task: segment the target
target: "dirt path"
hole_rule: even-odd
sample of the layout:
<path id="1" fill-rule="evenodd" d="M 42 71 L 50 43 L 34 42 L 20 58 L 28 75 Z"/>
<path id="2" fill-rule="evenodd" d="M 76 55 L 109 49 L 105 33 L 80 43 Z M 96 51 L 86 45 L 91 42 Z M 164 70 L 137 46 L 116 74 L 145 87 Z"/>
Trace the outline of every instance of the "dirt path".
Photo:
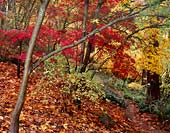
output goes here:
<path id="1" fill-rule="evenodd" d="M 127 119 L 128 120 L 132 122 L 133 124 L 134 122 L 134 126 L 138 128 L 139 132 L 146 133 L 167 133 L 170 131 L 166 131 L 160 128 L 161 126 L 161 124 L 156 116 L 152 114 L 147 113 L 143 113 L 139 111 L 138 105 L 133 101 L 128 99 L 125 99 L 123 95 L 123 92 L 122 92 L 118 90 L 117 89 L 117 93 L 124 99 L 127 106 L 125 112 L 125 116 Z"/>
<path id="2" fill-rule="evenodd" d="M 138 128 L 140 132 L 155 133 L 166 133 L 166 131 L 160 129 L 160 124 L 158 120 L 155 115 L 145 113 L 141 113 L 138 108 L 136 104 L 130 100 L 127 99 L 126 102 L 127 106 L 125 114 L 125 117 L 127 117 L 127 119 L 134 123 L 134 126 L 138 127 Z"/>
<path id="3" fill-rule="evenodd" d="M 139 110 L 138 106 L 134 101 L 127 99 L 124 98 L 124 93 L 117 89 L 114 89 L 114 93 L 116 93 L 123 99 L 124 99 L 127 106 L 125 112 L 125 117 L 126 119 L 134 124 L 134 127 L 136 127 L 140 133 L 169 133 L 170 131 L 166 131 L 163 129 L 161 129 L 161 124 L 156 116 L 152 114 L 146 113 L 141 113 Z M 97 79 L 106 86 L 107 86 L 107 89 L 111 89 L 113 88 L 108 88 L 108 83 L 110 79 L 108 78 L 101 79 L 100 75 L 97 75 Z"/>

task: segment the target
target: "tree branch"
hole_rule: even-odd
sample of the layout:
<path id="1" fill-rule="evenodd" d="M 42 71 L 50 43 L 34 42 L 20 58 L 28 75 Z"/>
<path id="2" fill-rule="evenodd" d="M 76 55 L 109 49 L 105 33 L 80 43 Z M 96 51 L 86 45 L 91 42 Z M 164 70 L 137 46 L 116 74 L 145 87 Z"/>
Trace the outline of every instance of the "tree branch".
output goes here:
<path id="1" fill-rule="evenodd" d="M 140 11 L 136 12 L 135 12 L 121 18 L 119 18 L 115 20 L 114 20 L 109 23 L 105 25 L 100 28 L 95 29 L 84 37 L 80 39 L 69 45 L 63 47 L 57 50 L 52 52 L 47 55 L 46 55 L 43 57 L 33 65 L 29 72 L 30 72 L 32 71 L 40 65 L 40 63 L 46 60 L 55 54 L 59 53 L 64 50 L 75 47 L 76 46 L 80 44 L 81 43 L 82 43 L 88 38 L 105 29 L 114 24 L 125 20 L 131 18 L 135 17 L 139 12 Z M 146 7 L 143 9 L 142 10 L 146 9 Z"/>
<path id="2" fill-rule="evenodd" d="M 133 36 L 135 34 L 146 29 L 152 28 L 156 28 L 164 26 L 170 26 L 165 24 L 161 24 L 155 23 L 157 24 L 153 24 L 142 28 L 135 31 L 129 35 L 127 36 L 126 40 L 127 40 Z"/>

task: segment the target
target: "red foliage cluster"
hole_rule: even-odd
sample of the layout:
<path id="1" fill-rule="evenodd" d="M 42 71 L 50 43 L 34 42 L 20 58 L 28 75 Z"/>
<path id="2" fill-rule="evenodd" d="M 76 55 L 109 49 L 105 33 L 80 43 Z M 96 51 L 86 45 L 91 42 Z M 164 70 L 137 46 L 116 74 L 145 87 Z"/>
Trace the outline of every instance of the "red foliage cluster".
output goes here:
<path id="1" fill-rule="evenodd" d="M 11 30 L 0 30 L 1 36 L 0 40 L 0 44 L 1 46 L 5 46 L 6 45 L 6 46 L 15 44 L 19 42 L 24 40 L 25 39 L 30 39 L 31 33 L 21 30 L 13 29 L 9 29 Z M 3 45 L 4 40 L 7 44 L 4 44 Z"/>
<path id="2" fill-rule="evenodd" d="M 100 33 L 102 37 L 101 41 L 99 42 L 97 46 L 100 45 L 98 46 L 105 45 L 105 47 L 111 48 L 110 51 L 113 51 L 111 50 L 117 48 L 115 46 L 110 44 L 112 41 L 119 42 L 119 43 L 123 43 L 123 41 L 125 38 L 126 37 L 122 35 L 122 34 L 115 30 L 111 28 L 108 28 L 104 30 L 100 32 Z"/>
<path id="3" fill-rule="evenodd" d="M 124 79 L 128 78 L 130 79 L 134 79 L 139 78 L 140 75 L 139 74 L 134 66 L 135 64 L 135 60 L 127 54 L 122 52 L 122 51 L 119 50 L 112 60 L 113 60 L 113 67 L 112 72 L 118 77 Z"/>
<path id="4" fill-rule="evenodd" d="M 39 47 L 43 48 L 47 48 L 48 46 L 52 46 L 59 42 L 60 46 L 61 47 L 66 46 L 74 42 L 82 37 L 82 30 L 68 30 L 70 31 L 62 30 L 57 30 L 48 26 L 42 26 L 41 28 L 36 42 Z M 129 44 L 127 44 L 122 47 L 121 48 L 114 58 L 112 58 L 113 62 L 114 62 L 113 69 L 113 73 L 122 78 L 126 78 L 129 76 L 132 78 L 136 78 L 138 74 L 134 66 L 135 60 L 133 59 L 128 55 L 123 53 L 124 49 L 129 49 Z M 88 40 L 94 47 L 98 47 L 99 48 L 104 46 L 109 52 L 114 51 L 112 50 L 117 49 L 117 46 L 112 45 L 110 42 L 114 40 L 115 42 L 124 43 L 123 41 L 125 40 L 125 36 L 117 31 L 112 29 L 113 28 L 108 28 L 104 30 L 90 38 Z M 28 40 L 30 39 L 33 29 L 33 27 L 30 27 L 26 30 L 28 31 L 12 29 L 10 30 L 0 30 L 1 35 L 0 41 L 0 45 L 8 47 L 8 46 L 12 46 L 12 48 L 17 48 L 18 45 L 22 43 L 22 45 L 25 45 L 23 42 L 26 42 L 26 45 L 28 44 Z M 63 55 L 64 54 L 70 58 L 74 59 L 74 61 L 79 62 L 80 54 L 80 47 L 75 47 L 77 48 L 70 48 L 66 50 L 63 51 Z M 15 54 L 12 56 L 23 61 L 25 61 L 26 55 L 26 51 L 22 51 L 22 53 L 18 54 L 19 53 Z M 42 56 L 44 51 L 38 50 L 40 51 L 35 51 L 34 56 L 35 57 L 40 57 Z M 88 31 L 90 32 L 92 28 L 88 27 Z"/>
<path id="5" fill-rule="evenodd" d="M 7 30 L 1 30 L 0 29 L 1 37 L 0 45 L 4 45 L 2 43 L 2 41 L 6 40 L 10 43 L 7 45 L 16 44 L 20 42 L 20 41 L 29 40 L 33 31 L 33 27 L 29 27 L 26 31 L 22 30 L 13 29 Z M 53 44 L 60 40 L 62 36 L 65 31 L 60 30 L 56 30 L 50 27 L 46 26 L 42 26 L 39 33 L 37 40 L 36 44 L 37 43 L 39 45 L 43 45 L 43 47 L 47 45 L 48 44 Z"/>
<path id="6" fill-rule="evenodd" d="M 4 5 L 6 2 L 6 0 L 0 0 L 0 5 Z"/>
<path id="7" fill-rule="evenodd" d="M 73 1 L 65 0 L 57 5 L 51 4 L 47 10 L 47 18 L 48 22 L 44 25 L 41 28 L 36 41 L 36 49 L 33 57 L 41 57 L 45 53 L 48 48 L 55 48 L 56 44 L 60 47 L 66 46 L 73 43 L 82 37 L 82 25 L 83 15 L 84 1 L 77 0 Z M 0 46 L 7 47 L 7 49 L 11 48 L 17 50 L 22 44 L 22 51 L 20 52 L 11 53 L 13 57 L 17 58 L 25 62 L 26 52 L 26 48 L 24 51 L 24 47 L 27 48 L 28 46 L 28 42 L 30 39 L 34 27 L 30 26 L 26 31 L 22 30 L 13 29 L 9 30 L 0 30 Z M 110 42 L 114 41 L 122 44 L 127 37 L 119 31 L 113 29 L 113 28 L 109 27 L 97 34 L 89 38 L 88 41 L 92 44 L 94 48 L 102 48 L 104 47 L 107 51 L 111 52 L 119 47 L 114 45 Z M 131 57 L 125 57 L 128 55 L 122 54 L 125 49 L 129 49 L 129 43 L 121 47 L 120 51 L 122 51 L 121 56 L 119 51 L 113 61 L 114 63 L 114 69 L 117 68 L 113 72 L 122 77 L 127 77 L 127 72 L 131 70 L 135 74 L 134 67 L 133 67 L 126 69 L 126 63 L 133 62 Z M 93 19 L 95 9 L 96 9 L 98 1 L 94 0 L 89 3 L 89 19 L 87 23 L 87 34 L 91 32 L 94 28 L 94 24 L 90 21 L 92 16 Z M 71 58 L 78 63 L 80 58 L 80 48 L 79 46 L 75 48 L 70 48 L 63 51 L 63 54 L 68 57 Z M 107 0 L 102 6 L 100 12 L 100 16 L 104 16 L 104 15 L 109 13 L 112 7 L 122 1 L 119 0 Z M 77 29 L 60 30 L 52 27 L 61 26 L 57 23 L 66 23 L 64 22 L 74 24 L 75 22 L 79 22 Z M 131 23 L 132 20 L 128 20 L 118 24 L 120 25 L 133 27 L 134 28 Z M 114 15 L 113 18 L 114 19 L 121 16 L 118 16 L 124 12 L 119 13 Z M 100 23 L 95 27 L 100 28 L 105 24 Z M 62 18 L 58 21 L 56 21 L 56 17 Z M 121 64 L 122 67 L 117 66 L 116 64 Z M 134 62 L 130 65 L 134 66 Z M 0 15 L 1 17 L 1 12 Z"/>
<path id="8" fill-rule="evenodd" d="M 50 45 L 54 45 L 56 43 L 60 43 L 58 42 L 62 39 L 63 35 L 65 32 L 64 30 L 57 30 L 53 28 L 46 26 L 42 26 L 38 35 L 37 42 L 37 44 L 43 47 Z"/>
<path id="9" fill-rule="evenodd" d="M 28 41 L 30 40 L 32 32 L 33 32 L 33 27 L 29 27 L 26 31 L 22 30 L 13 29 L 7 30 L 0 30 L 0 46 L 5 47 L 7 49 L 11 49 L 9 48 L 15 49 L 17 50 L 19 45 L 25 46 L 24 45 L 28 46 Z M 61 40 L 61 38 L 65 32 L 65 31 L 60 30 L 56 30 L 47 26 L 42 26 L 39 33 L 36 43 L 37 46 L 41 48 L 47 47 L 48 45 L 52 46 L 54 45 Z M 24 49 L 19 55 L 17 51 L 16 51 L 13 53 L 11 53 L 11 56 L 22 60 L 25 61 L 26 53 L 26 52 Z M 37 54 L 39 58 L 40 54 L 42 57 L 43 51 L 38 51 L 38 55 L 36 51 L 34 54 L 34 56 L 37 56 Z"/>
<path id="10" fill-rule="evenodd" d="M 82 30 L 71 30 L 73 31 L 68 31 L 64 37 L 62 38 L 60 42 L 61 46 L 61 47 L 69 45 L 73 43 L 77 40 L 81 38 L 82 36 Z M 74 59 L 77 59 L 77 57 L 80 58 L 78 57 L 80 54 L 80 49 L 78 48 L 71 48 L 64 50 L 63 53 L 64 54 L 67 56 L 68 56 Z"/>

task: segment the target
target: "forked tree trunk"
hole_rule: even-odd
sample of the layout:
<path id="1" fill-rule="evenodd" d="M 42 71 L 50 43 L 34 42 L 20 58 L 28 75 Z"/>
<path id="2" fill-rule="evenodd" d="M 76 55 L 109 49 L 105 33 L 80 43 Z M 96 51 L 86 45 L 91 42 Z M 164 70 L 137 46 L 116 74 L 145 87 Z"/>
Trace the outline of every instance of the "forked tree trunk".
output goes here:
<path id="1" fill-rule="evenodd" d="M 80 61 L 82 62 L 82 66 L 80 72 L 85 72 L 86 70 L 86 68 L 88 64 L 90 61 L 90 57 L 91 53 L 95 50 L 94 49 L 93 45 L 89 42 L 88 42 L 86 50 L 84 50 L 84 52 L 83 57 L 80 58 L 84 60 Z M 94 19 L 98 19 L 99 17 L 100 10 L 105 1 L 106 0 L 98 0 L 98 4 L 95 11 L 94 18 Z M 94 23 L 92 29 L 94 30 L 96 27 L 96 23 Z M 84 47 L 83 49 L 85 49 Z"/>
<path id="2" fill-rule="evenodd" d="M 42 25 L 42 23 L 45 13 L 45 11 L 49 2 L 49 0 L 41 0 L 42 3 L 41 4 L 37 19 L 37 20 L 34 30 L 32 34 L 31 39 L 29 43 L 29 46 L 26 59 L 24 71 L 24 74 L 22 82 L 20 89 L 20 91 L 17 102 L 15 106 L 15 108 L 13 112 L 12 113 L 11 123 L 10 128 L 10 133 L 18 133 L 19 131 L 19 119 L 21 111 L 23 107 L 26 95 L 26 91 L 28 82 L 28 80 L 30 73 L 30 67 L 33 51 L 35 44 L 36 39 L 41 25 Z"/>

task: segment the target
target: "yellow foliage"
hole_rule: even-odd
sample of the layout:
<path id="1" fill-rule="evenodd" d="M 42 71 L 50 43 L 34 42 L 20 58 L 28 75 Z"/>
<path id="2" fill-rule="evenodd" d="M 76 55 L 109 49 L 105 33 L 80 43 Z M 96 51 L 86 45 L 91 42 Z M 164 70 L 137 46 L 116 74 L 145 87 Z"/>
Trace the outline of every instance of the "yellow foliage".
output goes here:
<path id="1" fill-rule="evenodd" d="M 142 69 L 149 70 L 154 73 L 154 72 L 158 74 L 162 74 L 165 70 L 167 66 L 167 65 L 170 61 L 168 58 L 170 57 L 170 40 L 165 34 L 161 33 L 159 29 L 155 28 L 151 29 L 148 29 L 143 32 L 138 33 L 140 34 L 140 35 L 143 39 L 145 43 L 143 44 L 143 48 L 141 49 L 142 53 L 141 57 L 139 59 L 138 57 L 137 63 L 136 65 L 138 69 Z M 160 46 L 156 47 L 154 45 L 155 41 L 158 41 L 159 45 Z"/>
<path id="2" fill-rule="evenodd" d="M 92 23 L 94 23 L 98 24 L 99 23 L 99 19 L 94 19 L 93 18 Z"/>
<path id="3" fill-rule="evenodd" d="M 128 88 L 133 89 L 142 89 L 144 87 L 140 84 L 135 82 L 132 82 L 128 84 Z"/>
<path id="4" fill-rule="evenodd" d="M 131 2 L 131 0 L 124 0 L 120 3 L 126 4 Z"/>
<path id="5" fill-rule="evenodd" d="M 116 6 L 111 9 L 111 14 L 109 15 L 112 15 L 112 13 L 122 10 L 123 10 L 123 6 L 121 4 L 117 4 Z"/>
<path id="6" fill-rule="evenodd" d="M 112 73 L 112 69 L 111 68 L 113 67 L 113 63 L 110 59 L 104 64 L 104 68 L 108 68 L 105 70 L 103 71 L 106 71 L 108 73 Z"/>
<path id="7" fill-rule="evenodd" d="M 20 115 L 20 120 L 24 120 L 23 121 L 25 120 L 25 116 L 22 111 Z"/>

